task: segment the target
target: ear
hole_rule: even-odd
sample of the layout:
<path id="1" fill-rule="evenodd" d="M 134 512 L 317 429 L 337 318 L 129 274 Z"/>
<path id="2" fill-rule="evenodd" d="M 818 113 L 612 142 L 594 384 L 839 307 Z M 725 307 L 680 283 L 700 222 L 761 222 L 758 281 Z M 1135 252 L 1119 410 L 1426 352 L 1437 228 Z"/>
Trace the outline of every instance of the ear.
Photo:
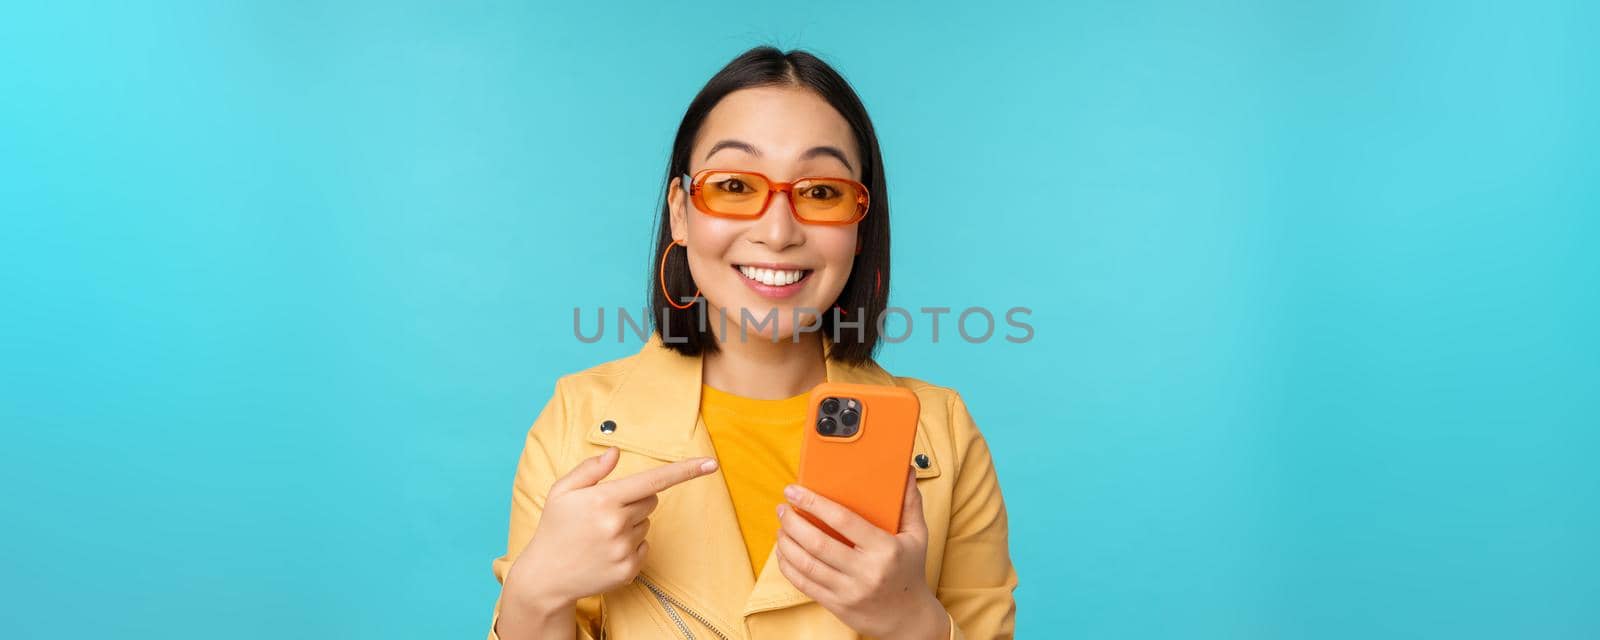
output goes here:
<path id="1" fill-rule="evenodd" d="M 682 243 L 687 241 L 687 219 L 688 195 L 686 189 L 687 185 L 682 184 L 682 177 L 673 177 L 668 186 L 667 200 L 670 214 L 669 219 L 672 240 Z"/>

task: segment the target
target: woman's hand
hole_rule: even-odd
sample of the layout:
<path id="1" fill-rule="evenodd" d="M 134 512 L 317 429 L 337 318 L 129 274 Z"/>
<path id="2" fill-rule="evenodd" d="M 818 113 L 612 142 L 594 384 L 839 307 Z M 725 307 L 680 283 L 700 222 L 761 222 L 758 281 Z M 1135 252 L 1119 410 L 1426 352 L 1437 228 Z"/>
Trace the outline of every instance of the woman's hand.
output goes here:
<path id="1" fill-rule="evenodd" d="M 784 492 L 790 503 L 777 505 L 780 527 L 776 548 L 780 570 L 789 581 L 857 632 L 878 638 L 941 639 L 950 635 L 948 615 L 925 580 L 925 560 L 928 534 L 913 470 L 909 469 L 899 534 L 890 535 L 842 505 L 797 485 L 790 485 Z M 854 543 L 854 547 L 838 541 L 796 513 L 790 504 L 812 515 Z"/>
<path id="2" fill-rule="evenodd" d="M 515 585 L 518 600 L 541 611 L 572 606 L 578 599 L 614 589 L 633 580 L 642 566 L 647 550 L 648 517 L 658 504 L 657 493 L 675 485 L 714 472 L 718 466 L 712 458 L 695 458 L 668 464 L 619 479 L 598 482 L 614 469 L 620 454 L 614 446 L 598 456 L 588 458 L 552 484 L 533 537 L 508 572 L 507 589 Z"/>

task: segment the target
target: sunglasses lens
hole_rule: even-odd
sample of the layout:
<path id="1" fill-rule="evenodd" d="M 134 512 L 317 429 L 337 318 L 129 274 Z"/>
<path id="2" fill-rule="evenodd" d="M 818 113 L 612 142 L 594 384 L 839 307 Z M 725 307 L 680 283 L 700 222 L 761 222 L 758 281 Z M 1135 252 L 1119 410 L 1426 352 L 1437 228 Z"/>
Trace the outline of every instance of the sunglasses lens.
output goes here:
<path id="1" fill-rule="evenodd" d="M 865 194 L 853 182 L 842 180 L 820 179 L 806 179 L 794 185 L 792 193 L 796 210 L 803 219 L 818 222 L 845 222 L 853 220 L 864 211 L 866 203 Z"/>
<path id="2" fill-rule="evenodd" d="M 709 212 L 723 215 L 756 216 L 762 214 L 762 208 L 765 203 L 769 186 L 767 182 L 759 176 L 751 174 L 734 172 L 712 172 L 706 175 L 700 192 L 705 206 Z"/>

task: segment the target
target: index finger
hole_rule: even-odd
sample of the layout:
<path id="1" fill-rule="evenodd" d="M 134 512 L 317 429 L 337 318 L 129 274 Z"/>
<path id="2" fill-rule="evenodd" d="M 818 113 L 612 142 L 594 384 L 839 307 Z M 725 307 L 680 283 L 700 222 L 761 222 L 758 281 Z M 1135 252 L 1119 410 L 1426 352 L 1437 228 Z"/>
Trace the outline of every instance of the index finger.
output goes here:
<path id="1" fill-rule="evenodd" d="M 664 465 L 621 478 L 601 483 L 598 487 L 620 502 L 629 503 L 649 497 L 683 482 L 714 472 L 717 468 L 717 462 L 711 458 L 693 458 Z"/>

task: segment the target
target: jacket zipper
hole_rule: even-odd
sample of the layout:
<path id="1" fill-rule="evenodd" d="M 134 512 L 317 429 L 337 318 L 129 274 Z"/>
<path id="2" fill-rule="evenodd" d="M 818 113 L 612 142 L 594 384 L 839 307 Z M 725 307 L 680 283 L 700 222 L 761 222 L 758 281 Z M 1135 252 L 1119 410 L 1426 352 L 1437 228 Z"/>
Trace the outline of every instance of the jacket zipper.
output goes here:
<path id="1" fill-rule="evenodd" d="M 680 609 L 689 616 L 702 624 L 721 640 L 728 640 L 727 636 L 720 631 L 703 616 L 685 606 L 682 602 L 668 594 L 663 590 L 641 574 L 637 578 L 656 598 L 684 636 L 685 640 L 695 640 L 694 636 L 678 613 Z"/>

